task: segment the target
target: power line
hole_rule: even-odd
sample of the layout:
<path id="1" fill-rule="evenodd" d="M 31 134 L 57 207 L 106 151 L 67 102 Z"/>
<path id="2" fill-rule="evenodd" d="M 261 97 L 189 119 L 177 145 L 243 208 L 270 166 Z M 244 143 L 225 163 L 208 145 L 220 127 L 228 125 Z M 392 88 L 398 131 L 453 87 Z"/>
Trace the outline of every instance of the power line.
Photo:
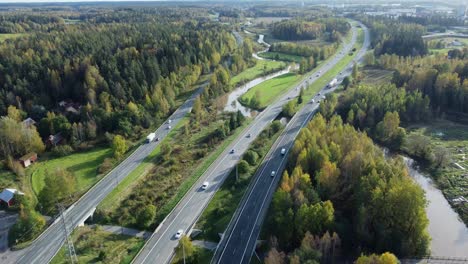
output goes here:
<path id="1" fill-rule="evenodd" d="M 59 204 L 60 216 L 61 217 L 65 233 L 65 239 L 67 243 L 68 251 L 71 263 L 72 264 L 78 264 L 78 260 L 74 247 L 73 242 L 71 238 L 71 234 L 69 232 L 67 227 L 64 213 L 64 209 L 62 204 Z"/>

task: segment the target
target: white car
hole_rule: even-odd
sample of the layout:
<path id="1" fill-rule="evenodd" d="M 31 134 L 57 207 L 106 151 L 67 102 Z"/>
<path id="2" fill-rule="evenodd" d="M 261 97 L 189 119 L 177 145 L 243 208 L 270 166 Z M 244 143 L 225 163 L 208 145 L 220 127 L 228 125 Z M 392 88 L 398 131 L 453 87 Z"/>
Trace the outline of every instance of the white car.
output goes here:
<path id="1" fill-rule="evenodd" d="M 203 182 L 201 189 L 202 188 L 204 190 L 206 190 L 208 188 L 209 184 L 209 183 L 210 182 L 207 181 Z"/>
<path id="2" fill-rule="evenodd" d="M 182 229 L 179 229 L 174 236 L 176 239 L 180 239 L 184 232 Z"/>
<path id="3" fill-rule="evenodd" d="M 172 123 L 172 119 L 169 119 L 168 122 L 168 124 L 171 124 Z"/>
<path id="4" fill-rule="evenodd" d="M 172 127 L 169 125 L 167 128 L 167 130 L 170 130 Z"/>
<path id="5" fill-rule="evenodd" d="M 287 149 L 283 148 L 281 150 L 281 155 L 285 155 L 286 154 L 286 150 Z"/>
<path id="6" fill-rule="evenodd" d="M 273 171 L 271 173 L 271 177 L 274 177 L 276 173 L 277 172 Z"/>

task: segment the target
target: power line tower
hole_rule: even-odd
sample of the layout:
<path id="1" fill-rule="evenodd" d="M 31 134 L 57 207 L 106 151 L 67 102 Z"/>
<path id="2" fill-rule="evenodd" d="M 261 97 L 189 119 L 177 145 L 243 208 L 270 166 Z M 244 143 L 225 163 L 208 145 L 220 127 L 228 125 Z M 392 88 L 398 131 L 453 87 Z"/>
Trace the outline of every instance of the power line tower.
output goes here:
<path id="1" fill-rule="evenodd" d="M 64 212 L 64 208 L 62 204 L 59 204 L 60 216 L 62 218 L 62 222 L 65 233 L 65 239 L 67 244 L 69 256 L 70 258 L 71 264 L 78 264 L 78 260 L 74 247 L 73 242 L 71 238 L 71 233 L 69 233 L 66 223 Z"/>

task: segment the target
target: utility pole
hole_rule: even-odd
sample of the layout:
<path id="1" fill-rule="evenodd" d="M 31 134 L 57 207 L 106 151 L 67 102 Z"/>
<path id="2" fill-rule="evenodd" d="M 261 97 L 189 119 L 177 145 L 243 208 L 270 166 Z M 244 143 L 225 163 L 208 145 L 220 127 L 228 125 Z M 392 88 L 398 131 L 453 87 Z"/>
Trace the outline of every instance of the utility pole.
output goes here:
<path id="1" fill-rule="evenodd" d="M 180 243 L 182 244 L 183 252 L 183 263 L 185 264 L 186 262 L 185 256 L 185 252 L 184 243 Z"/>
<path id="2" fill-rule="evenodd" d="M 64 209 L 62 204 L 60 204 L 58 205 L 60 212 L 60 216 L 62 219 L 62 221 L 65 233 L 65 239 L 67 244 L 68 250 L 69 255 L 71 264 L 78 264 L 78 261 L 76 253 L 74 247 L 73 242 L 70 236 L 71 235 L 68 230 L 64 214 Z"/>

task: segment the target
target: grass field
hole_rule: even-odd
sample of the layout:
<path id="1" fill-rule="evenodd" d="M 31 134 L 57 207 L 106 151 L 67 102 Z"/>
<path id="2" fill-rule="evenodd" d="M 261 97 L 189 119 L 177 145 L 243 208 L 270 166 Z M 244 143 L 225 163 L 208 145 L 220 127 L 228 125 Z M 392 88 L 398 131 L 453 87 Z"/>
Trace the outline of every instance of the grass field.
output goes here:
<path id="1" fill-rule="evenodd" d="M 77 191 L 84 191 L 90 187 L 100 179 L 98 171 L 99 166 L 100 166 L 105 158 L 113 156 L 110 148 L 97 148 L 90 151 L 82 152 L 73 154 L 63 157 L 55 158 L 41 162 L 41 161 L 32 166 L 33 171 L 31 176 L 32 188 L 37 196 L 44 186 L 45 173 L 52 172 L 59 167 L 71 171 L 75 175 L 77 182 Z"/>
<path id="2" fill-rule="evenodd" d="M 284 62 L 272 61 L 260 60 L 256 60 L 256 65 L 252 67 L 245 70 L 237 75 L 232 77 L 230 81 L 230 85 L 236 86 L 240 83 L 244 83 L 254 79 L 261 76 L 266 72 L 270 72 L 269 71 L 282 69 L 286 67 L 286 65 Z"/>
<path id="3" fill-rule="evenodd" d="M 259 105 L 258 109 L 263 109 L 274 101 L 278 96 L 282 94 L 298 82 L 303 76 L 293 73 L 287 73 L 266 81 L 260 84 L 253 87 L 246 93 L 239 98 L 240 102 L 252 108 L 256 108 L 250 104 L 251 98 L 255 96 L 257 92 L 260 94 L 259 98 Z"/>
<path id="4" fill-rule="evenodd" d="M 300 63 L 300 62 L 304 57 L 277 52 L 266 52 L 258 54 L 258 56 L 263 58 L 277 60 L 292 62 Z"/>
<path id="5" fill-rule="evenodd" d="M 406 127 L 410 134 L 415 133 L 423 134 L 431 139 L 431 143 L 435 146 L 442 146 L 449 150 L 451 157 L 451 161 L 449 165 L 441 170 L 436 172 L 431 172 L 438 186 L 444 194 L 449 202 L 453 199 L 462 196 L 468 198 L 468 125 L 465 125 L 445 120 L 439 120 L 428 123 L 418 124 Z M 466 224 L 468 223 L 468 203 L 456 205 L 452 204 Z M 454 164 L 455 162 L 462 166 L 464 170 Z"/>
<path id="6" fill-rule="evenodd" d="M 365 67 L 361 69 L 361 71 L 363 78 L 362 82 L 366 84 L 370 84 L 377 85 L 381 84 L 390 83 L 393 76 L 393 71 L 385 70 L 372 67 Z"/>
<path id="7" fill-rule="evenodd" d="M 1 169 L 0 172 L 0 190 L 2 190 L 5 188 L 18 188 L 18 184 L 16 181 L 16 177 L 12 172 L 5 169 Z"/>
<path id="8" fill-rule="evenodd" d="M 1 43 L 8 39 L 13 39 L 23 35 L 25 34 L 19 33 L 10 34 L 4 33 L 6 34 L 0 34 L 0 43 Z"/>
<path id="9" fill-rule="evenodd" d="M 229 223 L 245 192 L 252 177 L 255 173 L 263 158 L 280 134 L 282 130 L 280 130 L 272 136 L 268 135 L 265 131 L 253 142 L 249 149 L 258 153 L 259 155 L 258 161 L 256 166 L 250 166 L 249 172 L 239 175 L 239 180 L 236 181 L 235 171 L 232 171 L 221 187 L 216 193 L 211 201 L 196 224 L 196 228 L 204 231 L 195 239 L 207 240 L 215 242 L 219 242 L 219 233 L 223 233 Z"/>
<path id="10" fill-rule="evenodd" d="M 75 230 L 72 237 L 79 264 L 88 263 L 115 263 L 126 264 L 130 263 L 137 253 L 140 247 L 144 244 L 144 240 L 139 238 L 115 234 L 100 230 L 99 227 L 95 229 L 88 227 L 82 227 Z M 69 263 L 70 260 L 67 254 L 66 246 L 64 245 L 50 263 L 53 264 L 64 264 Z"/>

